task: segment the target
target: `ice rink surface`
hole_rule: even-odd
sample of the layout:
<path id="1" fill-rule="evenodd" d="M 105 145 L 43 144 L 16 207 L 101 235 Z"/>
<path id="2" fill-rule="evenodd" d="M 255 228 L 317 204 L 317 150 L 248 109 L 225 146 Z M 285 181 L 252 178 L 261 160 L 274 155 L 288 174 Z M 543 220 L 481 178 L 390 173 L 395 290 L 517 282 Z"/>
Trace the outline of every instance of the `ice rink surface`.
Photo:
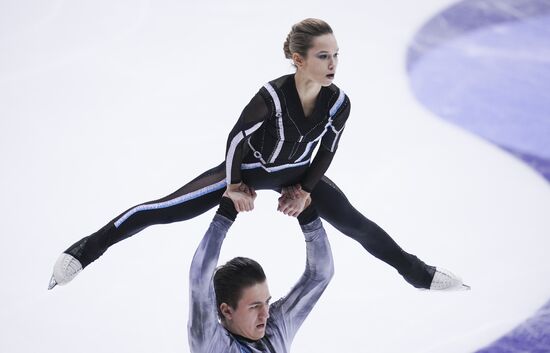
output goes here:
<path id="1" fill-rule="evenodd" d="M 550 0 L 465 0 L 453 4 L 430 18 L 416 33 L 407 51 L 407 68 L 412 92 L 420 103 L 436 115 L 491 142 L 527 163 L 550 182 L 550 101 L 547 93 L 550 89 Z M 512 331 L 482 349 L 478 353 L 522 352 L 537 353 L 550 352 L 550 299 L 536 314 L 520 324 Z"/>
<path id="2" fill-rule="evenodd" d="M 54 261 L 63 249 L 99 228 L 128 207 L 166 195 L 223 160 L 227 135 L 242 109 L 265 82 L 293 71 L 281 48 L 291 25 L 307 17 L 322 18 L 331 24 L 341 49 L 335 84 L 345 90 L 352 102 L 352 112 L 335 159 L 327 173 L 361 212 L 387 230 L 401 246 L 431 264 L 445 267 L 461 275 L 473 289 L 469 292 L 433 293 L 410 288 L 392 268 L 367 254 L 361 246 L 325 223 L 334 252 L 336 276 L 293 342 L 293 352 L 459 353 L 476 351 L 502 336 L 531 316 L 550 299 L 550 239 L 550 190 L 548 181 L 527 164 L 488 141 L 438 117 L 418 101 L 412 91 L 406 64 L 407 50 L 416 32 L 431 18 L 454 2 L 439 0 L 367 2 L 351 1 L 260 2 L 256 1 L 0 1 L 0 179 L 2 226 L 0 241 L 2 278 L 0 328 L 0 352 L 96 352 L 187 352 L 188 269 L 194 251 L 213 215 L 213 211 L 186 222 L 149 228 L 134 237 L 116 245 L 67 286 L 46 290 Z M 221 262 L 240 255 L 254 258 L 264 266 L 274 299 L 283 296 L 302 273 L 305 260 L 303 241 L 296 221 L 276 212 L 276 193 L 260 191 L 254 212 L 240 215 L 223 246 Z"/>

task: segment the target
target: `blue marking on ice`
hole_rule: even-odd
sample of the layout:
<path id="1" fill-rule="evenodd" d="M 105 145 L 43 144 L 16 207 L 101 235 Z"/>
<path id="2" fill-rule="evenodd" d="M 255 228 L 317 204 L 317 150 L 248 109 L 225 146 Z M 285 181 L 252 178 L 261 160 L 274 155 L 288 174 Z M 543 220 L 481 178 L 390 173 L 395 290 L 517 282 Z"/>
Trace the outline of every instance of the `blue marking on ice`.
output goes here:
<path id="1" fill-rule="evenodd" d="M 407 66 L 412 90 L 419 101 L 437 115 L 478 135 L 520 158 L 550 181 L 550 0 L 470 0 L 460 2 L 437 15 L 424 25 L 416 35 L 408 51 Z M 550 351 L 550 300 L 532 317 L 504 336 L 476 353 L 518 352 L 541 353 Z"/>
<path id="2" fill-rule="evenodd" d="M 459 37 L 453 37 L 447 42 L 441 43 L 420 55 L 415 53 L 414 65 L 409 62 L 411 87 L 418 100 L 439 116 L 460 126 L 498 145 L 522 159 L 550 180 L 550 97 L 550 15 L 550 2 L 545 1 L 541 13 L 534 17 L 522 17 L 514 11 L 515 21 L 502 22 L 502 15 L 497 24 L 486 23 L 484 27 L 471 32 L 465 32 Z M 445 23 L 446 33 L 452 32 L 448 28 L 457 27 L 456 33 L 461 30 L 460 24 Z M 491 19 L 491 16 L 477 16 L 481 20 Z M 499 11 L 506 7 L 501 4 Z M 438 28 L 431 27 L 436 33 Z"/>

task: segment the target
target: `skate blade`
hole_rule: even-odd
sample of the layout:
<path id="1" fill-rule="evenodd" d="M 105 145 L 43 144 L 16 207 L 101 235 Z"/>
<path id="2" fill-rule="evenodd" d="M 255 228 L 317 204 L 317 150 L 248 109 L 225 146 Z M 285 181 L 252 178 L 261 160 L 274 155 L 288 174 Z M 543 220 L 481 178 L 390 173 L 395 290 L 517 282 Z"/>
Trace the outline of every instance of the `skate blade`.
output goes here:
<path id="1" fill-rule="evenodd" d="M 443 292 L 462 291 L 467 291 L 471 290 L 471 287 L 470 286 L 465 284 L 461 284 L 460 286 L 450 287 L 452 288 L 440 289 L 434 289 L 418 288 L 419 291 L 424 291 L 439 292 Z"/>
<path id="2" fill-rule="evenodd" d="M 48 290 L 52 290 L 57 284 L 57 283 L 53 275 L 52 276 L 49 283 L 48 288 Z"/>

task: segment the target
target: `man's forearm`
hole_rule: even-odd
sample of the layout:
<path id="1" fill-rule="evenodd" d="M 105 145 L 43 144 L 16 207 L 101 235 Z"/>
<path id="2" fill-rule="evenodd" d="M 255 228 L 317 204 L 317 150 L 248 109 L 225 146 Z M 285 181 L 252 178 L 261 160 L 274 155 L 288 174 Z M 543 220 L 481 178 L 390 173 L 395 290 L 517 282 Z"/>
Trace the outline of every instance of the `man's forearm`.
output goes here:
<path id="1" fill-rule="evenodd" d="M 190 287 L 192 291 L 206 292 L 210 285 L 213 273 L 216 267 L 222 244 L 228 230 L 233 222 L 220 214 L 215 215 L 209 226 L 209 227 L 202 240 L 195 252 L 190 269 Z"/>
<path id="2" fill-rule="evenodd" d="M 310 279 L 318 281 L 324 281 L 328 282 L 332 277 L 334 272 L 334 266 L 332 254 L 326 232 L 323 227 L 320 219 L 316 218 L 315 220 L 307 224 L 301 226 L 306 242 L 306 250 L 307 254 L 306 267 L 304 274 L 306 276 Z"/>
<path id="3" fill-rule="evenodd" d="M 273 304 L 271 312 L 273 320 L 278 323 L 283 332 L 284 341 L 289 345 L 292 341 L 297 331 L 311 311 L 328 285 L 334 273 L 334 268 L 332 254 L 326 233 L 318 216 L 314 209 L 308 206 L 298 217 L 306 243 L 306 250 L 307 254 L 306 267 L 304 272 L 297 283 L 286 296 Z"/>
<path id="4" fill-rule="evenodd" d="M 196 251 L 191 264 L 190 273 L 190 306 L 188 326 L 189 338 L 189 342 L 193 350 L 201 346 L 211 338 L 218 324 L 215 297 L 212 280 L 213 274 L 216 268 L 222 244 L 226 234 L 233 222 L 229 219 L 217 213 L 214 217 L 209 227 Z"/>

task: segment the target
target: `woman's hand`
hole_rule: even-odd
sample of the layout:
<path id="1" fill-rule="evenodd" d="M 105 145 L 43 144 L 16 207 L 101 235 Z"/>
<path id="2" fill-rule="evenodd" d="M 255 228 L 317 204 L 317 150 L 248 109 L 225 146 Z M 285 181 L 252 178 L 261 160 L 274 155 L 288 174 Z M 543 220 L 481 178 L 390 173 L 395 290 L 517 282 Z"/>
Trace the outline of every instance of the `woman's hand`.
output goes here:
<path id="1" fill-rule="evenodd" d="M 232 184 L 228 185 L 226 190 L 223 195 L 229 198 L 233 201 L 235 208 L 238 212 L 249 211 L 253 210 L 254 206 L 254 201 L 257 195 L 254 189 L 250 187 L 243 183 L 239 183 L 237 184 Z"/>
<path id="2" fill-rule="evenodd" d="M 279 203 L 277 210 L 289 216 L 296 217 L 308 206 L 311 201 L 309 193 L 301 189 L 301 185 L 298 184 L 296 185 L 282 188 L 281 197 L 278 199 Z"/>

